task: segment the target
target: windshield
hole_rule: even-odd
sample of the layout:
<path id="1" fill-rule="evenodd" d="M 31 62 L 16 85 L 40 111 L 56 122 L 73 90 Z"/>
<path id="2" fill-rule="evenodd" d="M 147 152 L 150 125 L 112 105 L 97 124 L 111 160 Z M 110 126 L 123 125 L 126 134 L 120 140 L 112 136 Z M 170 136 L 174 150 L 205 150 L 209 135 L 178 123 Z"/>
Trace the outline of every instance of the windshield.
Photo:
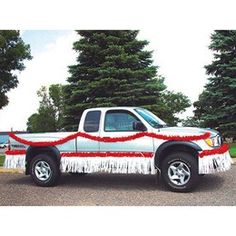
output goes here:
<path id="1" fill-rule="evenodd" d="M 166 123 L 156 116 L 151 112 L 145 109 L 141 108 L 138 108 L 134 110 L 147 122 L 153 127 L 156 128 L 165 127 L 167 126 Z"/>

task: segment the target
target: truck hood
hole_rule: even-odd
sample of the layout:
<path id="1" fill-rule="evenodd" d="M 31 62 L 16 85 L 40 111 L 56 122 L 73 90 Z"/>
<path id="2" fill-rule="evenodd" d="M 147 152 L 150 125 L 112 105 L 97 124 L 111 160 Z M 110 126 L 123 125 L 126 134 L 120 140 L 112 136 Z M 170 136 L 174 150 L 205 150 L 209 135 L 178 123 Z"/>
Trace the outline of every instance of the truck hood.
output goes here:
<path id="1" fill-rule="evenodd" d="M 218 131 L 211 129 L 200 128 L 192 127 L 164 127 L 157 130 L 159 131 L 156 133 L 160 133 L 166 135 L 178 135 L 182 136 L 195 135 L 201 135 L 208 132 L 209 133 L 211 134 L 211 137 L 213 137 L 217 135 L 218 133 Z"/>

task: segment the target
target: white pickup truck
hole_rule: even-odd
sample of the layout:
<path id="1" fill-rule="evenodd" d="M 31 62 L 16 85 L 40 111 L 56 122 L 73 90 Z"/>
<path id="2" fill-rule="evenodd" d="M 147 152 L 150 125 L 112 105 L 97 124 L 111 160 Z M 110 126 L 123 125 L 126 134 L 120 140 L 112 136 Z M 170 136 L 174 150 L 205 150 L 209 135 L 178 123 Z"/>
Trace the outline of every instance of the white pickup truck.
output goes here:
<path id="1" fill-rule="evenodd" d="M 24 168 L 27 175 L 30 174 L 34 182 L 40 186 L 51 186 L 57 183 L 62 172 L 67 172 L 79 175 L 82 175 L 94 172 L 125 173 L 154 174 L 160 173 L 164 183 L 169 189 L 173 191 L 184 192 L 192 190 L 197 184 L 201 178 L 201 175 L 214 173 L 229 170 L 232 162 L 226 145 L 222 143 L 222 139 L 220 135 L 217 131 L 207 129 L 180 127 L 169 127 L 162 120 L 146 109 L 135 107 L 114 107 L 110 108 L 95 108 L 85 110 L 83 114 L 79 125 L 78 132 L 66 132 L 25 134 L 17 135 L 10 133 L 10 141 L 9 150 L 6 151 L 6 158 L 4 164 L 6 168 Z"/>

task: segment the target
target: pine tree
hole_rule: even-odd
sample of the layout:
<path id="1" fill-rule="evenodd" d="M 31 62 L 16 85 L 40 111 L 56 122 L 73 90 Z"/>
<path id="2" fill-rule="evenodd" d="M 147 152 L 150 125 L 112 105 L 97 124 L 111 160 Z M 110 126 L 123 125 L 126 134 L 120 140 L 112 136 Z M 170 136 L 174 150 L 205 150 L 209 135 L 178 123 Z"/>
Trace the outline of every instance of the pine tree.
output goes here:
<path id="1" fill-rule="evenodd" d="M 164 78 L 157 75 L 157 67 L 152 64 L 152 52 L 144 50 L 145 46 L 149 44 L 147 40 L 137 40 L 138 31 L 124 30 L 90 31 L 76 31 L 81 36 L 80 40 L 74 43 L 74 48 L 79 54 L 77 60 L 77 64 L 69 67 L 69 71 L 71 75 L 68 79 L 69 84 L 65 88 L 66 105 L 65 108 L 66 116 L 65 118 L 67 129 L 76 129 L 78 125 L 79 120 L 84 109 L 93 107 L 126 106 L 141 106 L 149 109 L 155 113 L 160 117 L 164 116 L 169 118 L 169 122 L 173 122 L 177 120 L 172 111 L 164 103 L 165 98 L 161 95 L 165 93 L 166 87 L 164 83 Z M 180 94 L 182 99 L 184 100 L 184 104 L 179 111 L 183 110 L 189 106 L 189 100 Z"/>
<path id="2" fill-rule="evenodd" d="M 213 62 L 205 67 L 207 74 L 211 76 L 209 78 L 204 90 L 200 96 L 198 101 L 194 103 L 195 109 L 195 117 L 202 122 L 205 127 L 209 127 L 219 129 L 224 135 L 236 137 L 236 30 L 216 30 L 211 36 L 211 43 L 209 48 L 214 51 L 214 58 Z"/>

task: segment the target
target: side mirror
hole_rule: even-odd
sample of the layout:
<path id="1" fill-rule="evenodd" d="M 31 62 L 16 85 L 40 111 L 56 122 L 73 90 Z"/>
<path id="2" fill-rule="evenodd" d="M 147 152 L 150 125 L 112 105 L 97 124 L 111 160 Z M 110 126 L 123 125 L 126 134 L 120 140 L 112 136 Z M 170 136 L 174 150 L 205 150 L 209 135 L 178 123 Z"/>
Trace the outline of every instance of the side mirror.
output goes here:
<path id="1" fill-rule="evenodd" d="M 147 129 L 142 122 L 138 121 L 134 121 L 136 122 L 133 122 L 133 130 L 136 131 L 147 131 Z"/>

